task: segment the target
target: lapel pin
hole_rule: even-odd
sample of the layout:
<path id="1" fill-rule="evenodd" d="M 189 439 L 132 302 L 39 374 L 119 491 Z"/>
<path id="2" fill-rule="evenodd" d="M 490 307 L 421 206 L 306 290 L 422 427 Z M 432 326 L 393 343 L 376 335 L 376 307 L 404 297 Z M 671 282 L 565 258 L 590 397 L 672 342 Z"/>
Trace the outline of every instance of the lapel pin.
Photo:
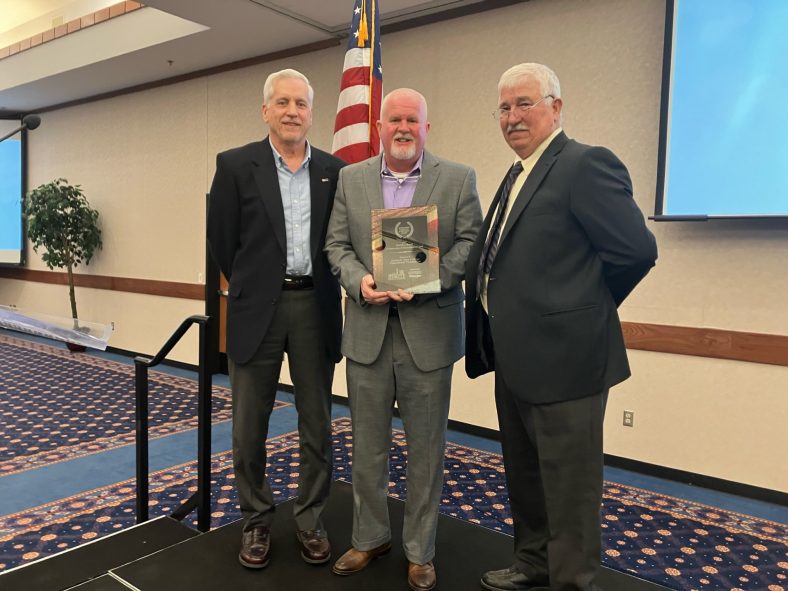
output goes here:
<path id="1" fill-rule="evenodd" d="M 321 181 L 322 182 L 326 183 L 327 181 L 328 183 L 330 179 L 328 178 L 322 178 Z"/>

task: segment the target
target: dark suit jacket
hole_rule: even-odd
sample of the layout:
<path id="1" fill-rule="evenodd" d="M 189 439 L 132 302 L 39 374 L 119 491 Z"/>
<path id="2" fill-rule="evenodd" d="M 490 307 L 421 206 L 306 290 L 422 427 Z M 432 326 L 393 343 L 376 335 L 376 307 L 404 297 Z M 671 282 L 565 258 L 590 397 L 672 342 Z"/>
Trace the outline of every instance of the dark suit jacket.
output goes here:
<path id="1" fill-rule="evenodd" d="M 535 404 L 569 400 L 595 394 L 626 379 L 630 374 L 617 308 L 653 265 L 657 256 L 656 242 L 633 198 L 630 178 L 624 165 L 608 149 L 580 144 L 559 133 L 539 159 L 513 205 L 502 234 L 488 284 L 488 324 L 476 293 L 477 269 L 481 253 L 503 187 L 499 189 L 471 252 L 466 270 L 466 372 L 471 378 L 493 370 L 520 399 Z"/>
<path id="2" fill-rule="evenodd" d="M 229 292 L 227 312 L 227 354 L 235 363 L 244 364 L 256 352 L 270 325 L 283 284 L 286 268 L 286 234 L 282 201 L 274 158 L 268 138 L 217 154 L 216 170 L 211 189 L 207 231 L 210 251 L 229 282 Z M 329 154 L 312 147 L 309 167 L 311 198 L 311 250 L 314 282 L 320 305 L 326 345 L 330 358 L 336 362 L 340 360 L 341 316 L 339 284 L 332 274 L 323 252 L 326 229 L 333 202 L 339 171 L 345 163 Z"/>

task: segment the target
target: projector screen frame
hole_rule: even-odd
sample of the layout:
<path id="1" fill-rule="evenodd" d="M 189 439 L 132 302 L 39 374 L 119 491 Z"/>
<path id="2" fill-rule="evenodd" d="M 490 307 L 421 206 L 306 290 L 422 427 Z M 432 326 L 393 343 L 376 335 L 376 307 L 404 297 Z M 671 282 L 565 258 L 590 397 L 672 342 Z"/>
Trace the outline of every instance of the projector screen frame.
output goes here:
<path id="1" fill-rule="evenodd" d="M 18 131 L 20 143 L 20 162 L 21 166 L 20 177 L 20 202 L 21 206 L 20 213 L 20 218 L 21 238 L 19 262 L 4 262 L 0 259 L 0 267 L 24 267 L 26 264 L 27 236 L 25 218 L 24 214 L 25 200 L 28 190 L 28 131 L 26 127 Z M 0 114 L 0 121 L 7 122 L 13 122 L 15 127 L 22 125 L 22 114 L 16 114 L 12 115 L 4 114 Z M 17 133 L 13 135 L 8 141 L 17 137 Z"/>
<path id="2" fill-rule="evenodd" d="M 666 0 L 665 7 L 665 18 L 663 52 L 662 77 L 660 104 L 660 116 L 658 140 L 658 153 L 655 204 L 654 214 L 647 217 L 651 220 L 658 222 L 704 222 L 720 220 L 788 220 L 788 213 L 772 214 L 763 213 L 753 214 L 735 214 L 731 215 L 717 214 L 676 214 L 664 213 L 666 182 L 666 172 L 668 153 L 668 137 L 671 112 L 671 84 L 673 69 L 673 58 L 674 28 L 676 5 L 680 0 Z"/>

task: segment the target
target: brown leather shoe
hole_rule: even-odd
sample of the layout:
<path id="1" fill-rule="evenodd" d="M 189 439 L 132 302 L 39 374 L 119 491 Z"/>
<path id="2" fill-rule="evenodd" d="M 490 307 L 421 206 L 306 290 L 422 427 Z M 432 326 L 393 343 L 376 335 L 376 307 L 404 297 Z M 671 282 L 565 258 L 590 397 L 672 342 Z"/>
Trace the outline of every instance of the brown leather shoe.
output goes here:
<path id="1" fill-rule="evenodd" d="M 319 530 L 304 530 L 296 532 L 297 538 L 302 547 L 301 552 L 302 557 L 308 564 L 322 564 L 328 561 L 331 556 L 331 546 L 325 531 Z"/>
<path id="2" fill-rule="evenodd" d="M 387 542 L 371 550 L 365 551 L 361 551 L 351 547 L 351 548 L 337 560 L 333 566 L 332 570 L 335 574 L 342 575 L 349 575 L 361 571 L 374 559 L 388 553 L 391 549 L 391 544 Z"/>
<path id="3" fill-rule="evenodd" d="M 244 567 L 258 569 L 266 567 L 269 562 L 270 538 L 270 529 L 265 526 L 259 526 L 243 532 L 241 549 L 239 553 L 239 561 Z"/>
<path id="4" fill-rule="evenodd" d="M 424 564 L 417 564 L 409 562 L 408 569 L 408 584 L 413 591 L 428 591 L 434 589 L 436 585 L 436 575 L 433 563 L 431 561 Z"/>

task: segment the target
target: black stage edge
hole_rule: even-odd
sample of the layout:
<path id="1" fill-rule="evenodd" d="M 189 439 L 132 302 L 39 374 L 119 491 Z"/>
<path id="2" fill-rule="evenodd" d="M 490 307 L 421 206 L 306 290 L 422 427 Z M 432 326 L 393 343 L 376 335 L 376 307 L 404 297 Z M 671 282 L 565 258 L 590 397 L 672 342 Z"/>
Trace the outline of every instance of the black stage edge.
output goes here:
<path id="1" fill-rule="evenodd" d="M 110 569 L 132 561 L 182 541 L 196 536 L 198 532 L 168 517 L 162 517 L 75 548 L 0 575 L 0 590 L 5 591 L 61 591 L 106 574 Z M 117 586 L 86 587 L 91 590 L 118 589 Z"/>
<path id="2" fill-rule="evenodd" d="M 107 574 L 82 584 L 70 588 L 65 591 L 129 591 L 129 587 Z"/>
<path id="3" fill-rule="evenodd" d="M 231 589 L 235 591 L 292 591 L 296 589 L 323 591 L 407 591 L 407 562 L 401 547 L 401 524 L 405 504 L 395 499 L 388 499 L 393 531 L 392 552 L 372 562 L 368 568 L 354 575 L 343 577 L 332 574 L 330 566 L 350 545 L 352 510 L 352 492 L 349 484 L 334 481 L 330 502 L 324 514 L 334 553 L 330 562 L 319 567 L 303 563 L 295 537 L 295 526 L 292 516 L 292 501 L 279 505 L 272 533 L 271 563 L 265 569 L 251 570 L 240 565 L 237 558 L 242 524 L 238 521 L 111 571 L 116 576 L 141 591 L 207 591 Z M 460 520 L 441 515 L 438 528 L 436 564 L 439 591 L 480 591 L 479 578 L 484 570 L 507 567 L 512 557 L 512 538 Z M 666 588 L 608 569 L 603 569 L 601 583 L 606 591 L 658 591 Z"/>

